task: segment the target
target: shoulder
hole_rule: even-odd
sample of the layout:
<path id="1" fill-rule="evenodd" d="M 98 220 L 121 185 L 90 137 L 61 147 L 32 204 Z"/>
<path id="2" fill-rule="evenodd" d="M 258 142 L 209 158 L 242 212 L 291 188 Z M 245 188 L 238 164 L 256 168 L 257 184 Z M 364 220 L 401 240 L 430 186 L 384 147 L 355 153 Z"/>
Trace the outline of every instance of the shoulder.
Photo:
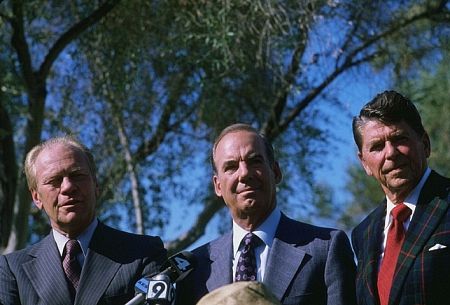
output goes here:
<path id="1" fill-rule="evenodd" d="M 232 244 L 232 236 L 231 232 L 228 233 L 217 238 L 198 247 L 193 250 L 192 252 L 198 260 L 199 259 L 203 260 L 208 259 L 222 253 L 230 248 Z"/>
<path id="2" fill-rule="evenodd" d="M 437 197 L 446 201 L 450 203 L 450 179 L 439 174 L 433 170 L 432 170 L 429 176 L 422 189 L 418 202 L 421 203 L 427 203 Z"/>
<path id="3" fill-rule="evenodd" d="M 333 228 L 318 226 L 303 222 L 292 219 L 282 214 L 276 233 L 276 237 L 283 239 L 291 243 L 304 244 L 312 242 L 316 242 L 319 240 L 328 241 L 338 236 L 342 236 L 347 237 L 344 231 Z"/>
<path id="4" fill-rule="evenodd" d="M 5 270 L 9 269 L 11 272 L 16 273 L 20 271 L 22 265 L 34 259 L 41 253 L 44 251 L 48 251 L 48 247 L 51 247 L 53 243 L 56 251 L 56 245 L 54 242 L 53 238 L 50 234 L 42 240 L 34 244 L 27 247 L 4 255 L 0 255 L 0 268 Z"/>
<path id="5" fill-rule="evenodd" d="M 361 234 L 367 230 L 367 229 L 373 221 L 383 219 L 385 215 L 385 201 L 382 202 L 384 203 L 382 203 L 374 209 L 357 225 L 355 227 L 352 232 L 352 236 Z"/>
<path id="6" fill-rule="evenodd" d="M 103 250 L 108 249 L 117 255 L 155 256 L 166 255 L 166 251 L 161 238 L 157 236 L 141 235 L 127 232 L 116 229 L 99 222 L 99 223 L 95 231 L 90 244 L 90 248 Z"/>

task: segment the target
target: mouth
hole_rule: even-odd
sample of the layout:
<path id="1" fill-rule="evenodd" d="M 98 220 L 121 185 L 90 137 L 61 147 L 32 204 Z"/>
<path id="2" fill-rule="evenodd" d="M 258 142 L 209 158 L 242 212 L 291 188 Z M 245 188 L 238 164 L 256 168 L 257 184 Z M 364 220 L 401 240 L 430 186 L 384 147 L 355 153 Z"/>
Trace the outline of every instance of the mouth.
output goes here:
<path id="1" fill-rule="evenodd" d="M 256 192 L 258 190 L 255 188 L 244 188 L 246 189 L 239 190 L 237 193 L 237 194 L 242 195 L 252 194 Z"/>
<path id="2" fill-rule="evenodd" d="M 69 200 L 68 200 L 59 205 L 59 207 L 68 207 L 75 206 L 80 202 L 79 200 L 71 199 Z"/>
<path id="3" fill-rule="evenodd" d="M 384 171 L 385 174 L 391 173 L 395 173 L 401 171 L 405 168 L 405 165 L 396 165 L 398 166 L 391 167 L 385 170 Z"/>

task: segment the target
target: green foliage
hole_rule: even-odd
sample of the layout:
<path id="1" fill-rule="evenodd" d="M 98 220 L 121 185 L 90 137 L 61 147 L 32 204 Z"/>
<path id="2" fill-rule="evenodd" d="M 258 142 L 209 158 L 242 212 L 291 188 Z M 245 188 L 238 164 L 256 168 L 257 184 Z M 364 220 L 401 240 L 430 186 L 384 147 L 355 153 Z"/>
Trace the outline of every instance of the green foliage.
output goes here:
<path id="1" fill-rule="evenodd" d="M 421 114 L 423 123 L 429 135 L 431 142 L 431 154 L 428 165 L 443 175 L 450 176 L 450 121 L 448 117 L 450 89 L 450 50 L 444 50 L 439 66 L 433 71 L 426 70 L 419 74 L 419 79 L 405 80 L 401 87 L 404 92 L 408 92 L 411 100 L 415 102 Z"/>
<path id="2" fill-rule="evenodd" d="M 279 202 L 301 217 L 306 214 L 324 217 L 332 213 L 328 186 L 315 186 L 314 170 L 320 166 L 332 140 L 334 116 L 342 113 L 334 82 L 355 67 L 405 67 L 412 74 L 418 67 L 410 62 L 431 60 L 444 44 L 447 7 L 438 8 L 435 1 L 249 1 L 199 1 L 181 0 L 159 1 L 136 0 L 130 1 L 11 1 L 0 2 L 0 69 L 0 84 L 2 104 L 14 126 L 15 162 L 20 165 L 29 146 L 43 138 L 63 133 L 74 133 L 93 150 L 97 159 L 99 180 L 102 190 L 98 211 L 103 219 L 130 230 L 134 224 L 133 186 L 129 177 L 132 172 L 139 178 L 138 187 L 147 233 L 166 233 L 168 225 L 179 227 L 185 222 L 171 217 L 182 210 L 183 220 L 197 217 L 190 232 L 189 224 L 182 228 L 198 237 L 220 207 L 211 197 L 210 169 L 208 159 L 212 138 L 226 125 L 238 121 L 250 123 L 267 133 L 276 146 L 285 172 L 285 179 L 280 187 Z M 46 231 L 45 217 L 37 217 L 34 210 L 21 209 L 22 216 L 33 225 L 32 238 L 37 238 Z M 26 189 L 17 191 L 27 208 Z M 28 230 L 18 222 L 15 231 Z M 2 167 L 11 161 L 0 157 Z"/>
<path id="3" fill-rule="evenodd" d="M 360 164 L 353 164 L 348 167 L 348 174 L 349 176 L 347 186 L 346 188 L 350 195 L 351 199 L 346 205 L 347 207 L 340 217 L 340 221 L 346 229 L 351 229 L 356 225 L 372 210 L 383 200 L 384 194 L 378 182 L 372 177 L 366 175 Z"/>

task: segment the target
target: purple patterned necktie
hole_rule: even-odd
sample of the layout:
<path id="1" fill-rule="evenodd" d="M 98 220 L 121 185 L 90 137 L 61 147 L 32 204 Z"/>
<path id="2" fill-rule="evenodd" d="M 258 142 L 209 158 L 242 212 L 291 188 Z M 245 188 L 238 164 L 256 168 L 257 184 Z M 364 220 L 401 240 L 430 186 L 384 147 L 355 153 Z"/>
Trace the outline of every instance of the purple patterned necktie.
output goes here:
<path id="1" fill-rule="evenodd" d="M 251 233 L 247 233 L 241 242 L 243 245 L 241 253 L 237 264 L 235 278 L 235 282 L 242 281 L 255 281 L 257 277 L 256 274 L 257 274 L 256 261 L 254 249 L 258 244 L 260 240 L 257 236 Z"/>
<path id="2" fill-rule="evenodd" d="M 77 240 L 70 239 L 65 246 L 63 262 L 62 263 L 64 271 L 69 282 L 69 287 L 71 291 L 72 296 L 74 296 L 79 282 L 81 272 L 81 268 L 79 263 L 77 259 L 77 255 L 81 252 L 81 247 Z"/>

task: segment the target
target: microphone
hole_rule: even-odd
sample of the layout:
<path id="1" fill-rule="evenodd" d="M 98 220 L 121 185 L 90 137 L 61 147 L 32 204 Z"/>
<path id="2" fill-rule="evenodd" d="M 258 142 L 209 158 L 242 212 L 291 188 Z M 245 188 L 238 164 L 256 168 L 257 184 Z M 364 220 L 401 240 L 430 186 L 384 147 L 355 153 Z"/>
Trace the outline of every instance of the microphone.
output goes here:
<path id="1" fill-rule="evenodd" d="M 182 251 L 168 258 L 161 268 L 162 271 L 156 275 L 150 278 L 147 291 L 146 304 L 153 305 L 169 305 L 174 301 L 175 291 L 173 285 L 186 277 L 194 268 L 194 258 L 193 254 L 187 251 Z"/>
<path id="2" fill-rule="evenodd" d="M 164 305 L 171 304 L 174 299 L 174 291 L 173 284 L 183 279 L 193 270 L 195 259 L 192 253 L 184 251 L 176 254 L 168 258 L 166 262 L 160 267 L 160 272 L 150 277 L 141 278 L 135 285 L 135 290 L 136 294 L 134 298 L 124 305 L 138 305 L 142 304 L 157 305 Z"/>
<path id="3" fill-rule="evenodd" d="M 137 305 L 144 304 L 145 300 L 145 295 L 147 294 L 149 283 L 149 279 L 144 277 L 137 281 L 135 285 L 135 297 L 126 303 L 125 305 Z"/>

